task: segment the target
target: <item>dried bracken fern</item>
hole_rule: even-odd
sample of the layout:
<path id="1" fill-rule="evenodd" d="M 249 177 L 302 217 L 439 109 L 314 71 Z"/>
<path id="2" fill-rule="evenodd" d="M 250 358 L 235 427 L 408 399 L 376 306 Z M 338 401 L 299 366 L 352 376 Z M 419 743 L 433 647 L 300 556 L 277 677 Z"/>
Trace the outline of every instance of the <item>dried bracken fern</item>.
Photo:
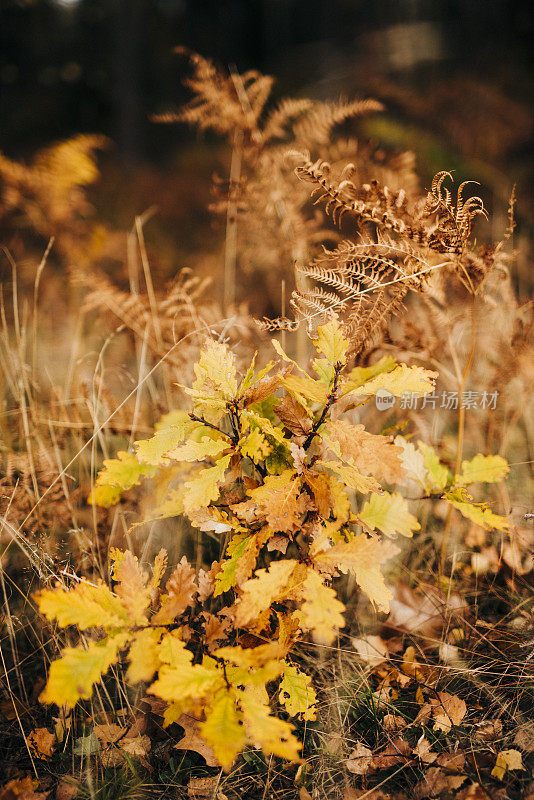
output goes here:
<path id="1" fill-rule="evenodd" d="M 264 298 L 273 309 L 280 303 L 281 279 L 287 280 L 295 262 L 301 263 L 313 257 L 322 242 L 337 243 L 339 235 L 323 210 L 311 208 L 306 187 L 296 184 L 293 176 L 294 154 L 308 151 L 337 163 L 359 155 L 359 176 L 366 179 L 378 174 L 380 178 L 393 177 L 386 157 L 374 148 L 362 147 L 354 136 L 354 125 L 360 117 L 382 110 L 382 105 L 371 99 L 329 103 L 299 98 L 282 99 L 276 106 L 269 102 L 274 80 L 254 72 L 228 74 L 200 56 L 189 54 L 194 76 L 185 83 L 196 95 L 180 112 L 155 117 L 162 122 L 185 122 L 203 130 L 210 129 L 227 138 L 233 150 L 232 173 L 229 181 L 220 180 L 215 183 L 216 197 L 211 209 L 226 219 L 228 236 L 226 261 L 231 260 L 235 270 L 260 277 L 265 286 Z M 414 183 L 413 161 L 399 159 L 394 167 L 409 185 Z M 228 253 L 228 240 L 235 241 L 235 253 Z M 341 131 L 350 133 L 348 140 L 341 138 Z"/>
<path id="2" fill-rule="evenodd" d="M 423 291 L 432 272 L 446 268 L 453 271 L 473 294 L 493 264 L 493 253 L 477 254 L 470 249 L 470 237 L 473 220 L 486 212 L 479 197 L 464 198 L 465 182 L 458 188 L 456 204 L 443 182 L 452 175 L 445 172 L 437 174 L 426 197 L 411 198 L 402 190 L 393 190 L 376 180 L 361 184 L 353 179 L 358 167 L 347 163 L 336 178 L 330 163 L 319 160 L 312 162 L 303 156 L 303 163 L 296 168 L 297 177 L 313 186 L 311 196 L 314 204 L 323 203 L 326 211 L 338 226 L 351 226 L 354 239 L 341 241 L 334 250 L 323 248 L 323 254 L 306 266 L 297 265 L 297 287 L 290 302 L 295 314 L 295 322 L 302 321 L 312 327 L 333 312 L 343 316 L 351 340 L 353 357 L 360 357 L 384 335 L 390 321 L 404 306 L 404 301 L 409 291 Z M 277 327 L 270 321 L 264 324 L 271 330 Z"/>

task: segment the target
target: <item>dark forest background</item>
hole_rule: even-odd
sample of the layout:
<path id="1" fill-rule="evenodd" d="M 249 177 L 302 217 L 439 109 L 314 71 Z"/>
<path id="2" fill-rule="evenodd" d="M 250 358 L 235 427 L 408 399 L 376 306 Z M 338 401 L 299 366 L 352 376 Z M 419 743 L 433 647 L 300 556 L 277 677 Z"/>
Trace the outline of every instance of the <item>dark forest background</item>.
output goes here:
<path id="1" fill-rule="evenodd" d="M 516 183 L 523 232 L 532 228 L 534 172 L 533 130 L 534 22 L 533 4 L 503 0 L 197 0 L 0 0 L 0 150 L 12 158 L 30 159 L 37 148 L 80 132 L 104 133 L 112 143 L 102 158 L 102 178 L 95 198 L 99 213 L 116 224 L 130 226 L 132 218 L 157 201 L 161 231 L 180 230 L 182 255 L 196 247 L 194 218 L 203 217 L 211 172 L 221 167 L 217 142 L 208 136 L 200 143 L 186 127 L 155 124 L 151 115 L 180 106 L 189 97 L 181 82 L 187 71 L 187 62 L 173 52 L 181 44 L 239 71 L 253 67 L 276 76 L 275 96 L 309 96 L 323 99 L 371 95 L 385 102 L 386 112 L 369 120 L 366 135 L 387 147 L 412 149 L 424 181 L 440 169 L 453 169 L 456 179 L 477 178 L 484 198 L 500 227 L 512 188 Z M 186 186 L 189 202 L 178 201 Z"/>

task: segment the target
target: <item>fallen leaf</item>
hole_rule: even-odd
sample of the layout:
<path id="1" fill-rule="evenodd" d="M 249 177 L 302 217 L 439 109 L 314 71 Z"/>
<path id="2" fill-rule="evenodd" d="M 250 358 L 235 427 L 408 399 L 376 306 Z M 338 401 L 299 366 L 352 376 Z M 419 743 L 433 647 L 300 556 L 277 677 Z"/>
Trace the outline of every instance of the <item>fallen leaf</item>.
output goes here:
<path id="1" fill-rule="evenodd" d="M 51 757 L 56 745 L 56 738 L 55 734 L 50 732 L 47 728 L 37 728 L 29 734 L 26 740 L 28 746 L 34 755 L 40 758 L 47 758 Z"/>
<path id="2" fill-rule="evenodd" d="M 403 730 L 407 726 L 407 722 L 404 718 L 397 715 L 390 714 L 386 714 L 382 720 L 382 724 L 385 730 L 391 732 L 397 732 Z"/>
<path id="3" fill-rule="evenodd" d="M 422 762 L 428 764 L 432 763 L 437 759 L 438 755 L 437 753 L 431 752 L 432 745 L 426 738 L 423 734 L 418 741 L 416 747 L 412 750 L 413 754 L 417 756 Z"/>
<path id="4" fill-rule="evenodd" d="M 211 777 L 191 778 L 188 784 L 187 789 L 188 797 L 193 798 L 193 800 L 199 800 L 202 798 L 211 798 L 218 783 L 218 776 Z"/>
<path id="5" fill-rule="evenodd" d="M 476 739 L 480 741 L 495 741 L 502 733 L 502 723 L 498 720 L 492 720 L 484 722 L 478 723 L 473 730 L 473 734 Z"/>
<path id="6" fill-rule="evenodd" d="M 388 660 L 389 654 L 386 642 L 379 636 L 372 635 L 362 638 L 353 638 L 351 641 L 352 645 L 357 652 L 361 660 L 370 666 L 374 667 Z"/>
<path id="7" fill-rule="evenodd" d="M 522 761 L 522 755 L 518 750 L 512 749 L 500 751 L 497 755 L 496 763 L 491 773 L 491 775 L 499 780 L 502 780 L 507 770 L 520 770 L 524 769 Z"/>
<path id="8" fill-rule="evenodd" d="M 290 541 L 289 538 L 281 534 L 276 534 L 270 538 L 267 544 L 267 550 L 271 552 L 274 551 L 278 551 L 285 554 Z"/>
<path id="9" fill-rule="evenodd" d="M 414 724 L 426 725 L 430 719 L 432 715 L 432 706 L 428 703 L 424 703 L 420 709 L 414 721 Z"/>
<path id="10" fill-rule="evenodd" d="M 447 734 L 453 725 L 460 725 L 467 712 L 466 703 L 457 696 L 444 692 L 439 692 L 437 698 L 431 698 L 430 703 L 432 707 L 432 714 L 434 721 L 434 731 L 441 730 Z"/>
<path id="11" fill-rule="evenodd" d="M 371 768 L 378 770 L 387 769 L 400 763 L 406 764 L 410 759 L 411 749 L 406 741 L 401 738 L 396 738 L 389 743 L 385 748 L 373 756 Z"/>
<path id="12" fill-rule="evenodd" d="M 454 753 L 443 753 L 438 756 L 437 760 L 437 764 L 448 772 L 455 772 L 457 773 L 462 772 L 465 766 L 465 759 L 464 755 L 461 751 Z"/>
<path id="13" fill-rule="evenodd" d="M 414 791 L 414 796 L 415 800 L 419 800 L 430 797 L 434 798 L 445 792 L 453 792 L 463 784 L 467 777 L 466 775 L 448 775 L 439 767 L 430 767 L 423 780 L 416 785 Z"/>
<path id="14" fill-rule="evenodd" d="M 423 635 L 432 637 L 438 635 L 444 626 L 444 622 L 450 618 L 451 611 L 459 612 L 464 605 L 459 595 L 452 595 L 448 598 L 444 597 L 432 587 L 426 587 L 425 594 L 419 593 L 403 582 L 399 582 L 392 588 L 393 597 L 390 601 L 390 613 L 385 623 L 389 627 L 410 632 L 417 631 Z"/>
<path id="15" fill-rule="evenodd" d="M 521 724 L 516 733 L 514 739 L 514 743 L 528 754 L 534 751 L 534 721 Z"/>
<path id="16" fill-rule="evenodd" d="M 357 742 L 355 747 L 350 754 L 348 759 L 345 761 L 345 765 L 348 771 L 353 774 L 360 775 L 366 774 L 369 770 L 373 757 L 372 751 L 360 742 Z"/>
<path id="17" fill-rule="evenodd" d="M 73 776 L 63 776 L 59 782 L 56 791 L 55 800 L 73 800 L 79 793 L 81 788 L 79 783 Z"/>
<path id="18" fill-rule="evenodd" d="M 456 800 L 490 800 L 489 796 L 482 788 L 477 782 L 469 784 L 465 789 L 462 789 L 458 794 Z"/>
<path id="19" fill-rule="evenodd" d="M 199 734 L 198 721 L 192 717 L 184 714 L 176 721 L 184 730 L 184 735 L 182 739 L 173 746 L 176 749 L 186 750 L 196 752 L 204 758 L 207 766 L 214 767 L 220 766 L 218 761 L 215 756 L 212 749 Z"/>
<path id="20" fill-rule="evenodd" d="M 48 797 L 48 792 L 35 792 L 33 780 L 29 775 L 23 778 L 19 778 L 9 781 L 5 786 L 0 789 L 0 800 L 44 800 Z"/>

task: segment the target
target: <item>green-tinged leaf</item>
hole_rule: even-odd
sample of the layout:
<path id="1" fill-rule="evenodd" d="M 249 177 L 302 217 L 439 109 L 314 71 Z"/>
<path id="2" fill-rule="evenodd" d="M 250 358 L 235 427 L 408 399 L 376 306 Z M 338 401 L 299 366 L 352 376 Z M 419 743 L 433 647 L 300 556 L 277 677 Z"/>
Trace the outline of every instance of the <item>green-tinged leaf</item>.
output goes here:
<path id="1" fill-rule="evenodd" d="M 94 488 L 88 498 L 88 503 L 104 507 L 109 507 L 119 501 L 121 494 L 139 483 L 142 477 L 151 476 L 155 473 L 155 467 L 149 464 L 141 464 L 134 455 L 123 451 L 118 451 L 116 459 L 105 460 L 103 468 L 99 473 L 96 479 Z"/>
<path id="2" fill-rule="evenodd" d="M 472 502 L 472 498 L 462 486 L 454 491 L 446 493 L 443 496 L 452 506 L 460 511 L 462 515 L 479 525 L 486 530 L 490 530 L 494 529 L 504 531 L 510 529 L 510 522 L 504 517 L 494 514 L 489 507 L 484 504 L 476 504 Z"/>
<path id="3" fill-rule="evenodd" d="M 462 461 L 462 473 L 455 478 L 455 484 L 462 486 L 478 482 L 494 483 L 503 479 L 509 471 L 508 461 L 500 456 L 496 455 L 485 456 L 481 454 L 477 454 L 471 461 Z"/>
<path id="4" fill-rule="evenodd" d="M 118 658 L 119 651 L 126 643 L 128 639 L 128 634 L 120 634 L 97 643 L 91 642 L 85 650 L 78 648 L 67 648 L 62 651 L 61 658 L 51 663 L 47 685 L 39 698 L 41 702 L 49 704 L 54 703 L 60 706 L 65 705 L 72 709 L 80 699 L 90 699 L 92 692 L 93 686 Z"/>
<path id="5" fill-rule="evenodd" d="M 204 437 L 198 442 L 190 440 L 168 452 L 167 457 L 172 460 L 185 462 L 202 461 L 206 459 L 220 457 L 225 450 L 228 450 L 231 444 L 228 438 L 213 439 L 209 437 Z"/>
<path id="6" fill-rule="evenodd" d="M 237 388 L 235 357 L 226 344 L 209 340 L 202 349 L 198 363 L 194 364 L 195 379 L 191 388 L 185 388 L 186 393 L 193 397 L 195 401 L 195 410 L 199 416 L 205 417 L 209 422 L 217 424 L 225 413 L 226 403 L 235 397 Z"/>
<path id="7" fill-rule="evenodd" d="M 219 484 L 223 479 L 230 462 L 230 454 L 222 458 L 212 467 L 207 468 L 198 473 L 196 477 L 190 481 L 186 482 L 184 488 L 184 511 L 187 513 L 209 505 L 209 503 L 217 499 L 219 495 Z"/>
<path id="8" fill-rule="evenodd" d="M 367 367 L 356 367 L 352 369 L 348 376 L 348 382 L 351 386 L 351 390 L 360 386 L 380 374 L 390 372 L 398 366 L 396 360 L 390 356 L 384 356 L 374 365 Z"/>
<path id="9" fill-rule="evenodd" d="M 120 598 L 114 595 L 105 584 L 93 585 L 85 582 L 81 582 L 72 589 L 68 590 L 59 587 L 54 589 L 43 589 L 35 595 L 40 612 L 50 621 L 56 621 L 62 628 L 74 624 L 82 630 L 94 627 L 103 627 L 108 629 L 122 627 L 128 624 L 128 614 Z"/>
<path id="10" fill-rule="evenodd" d="M 331 365 L 342 364 L 344 365 L 346 361 L 346 355 L 349 345 L 348 339 L 344 336 L 342 327 L 337 320 L 332 319 L 327 324 L 317 327 L 317 338 L 313 339 L 313 343 L 318 352 L 322 353 Z"/>
<path id="11" fill-rule="evenodd" d="M 214 596 L 216 597 L 233 587 L 238 583 L 237 570 L 239 566 L 242 569 L 244 558 L 247 562 L 246 556 L 247 552 L 253 551 L 254 555 L 254 564 L 256 553 L 256 534 L 238 534 L 230 541 L 225 554 L 231 556 L 221 563 L 221 569 L 215 577 L 215 585 Z"/>
<path id="12" fill-rule="evenodd" d="M 250 433 L 242 438 L 238 445 L 242 455 L 249 458 L 256 463 L 263 461 L 272 451 L 272 447 L 260 429 L 254 428 Z"/>
<path id="13" fill-rule="evenodd" d="M 350 393 L 354 395 L 375 395 L 380 388 L 395 396 L 399 397 L 405 393 L 422 396 L 433 391 L 438 373 L 416 366 L 409 366 L 401 364 L 390 371 L 378 374 L 370 380 L 360 385 L 356 385 L 349 379 L 343 386 L 342 395 Z"/>
<path id="14" fill-rule="evenodd" d="M 372 493 L 369 499 L 365 503 L 358 517 L 368 527 L 379 530 L 387 536 L 394 537 L 398 534 L 408 537 L 412 536 L 413 532 L 420 529 L 420 525 L 416 517 L 409 512 L 407 502 L 400 493 L 389 494 L 385 492 L 381 494 Z"/>
<path id="15" fill-rule="evenodd" d="M 423 463 L 426 470 L 426 485 L 429 490 L 443 490 L 447 484 L 448 476 L 448 471 L 447 467 L 440 463 L 438 455 L 432 447 L 418 440 L 418 450 L 423 456 Z"/>
<path id="16" fill-rule="evenodd" d="M 241 721 L 241 717 L 236 708 L 235 694 L 224 689 L 217 695 L 206 713 L 206 721 L 200 724 L 200 732 L 203 738 L 212 749 L 218 761 L 225 770 L 229 770 L 238 754 L 243 748 L 246 742 L 245 732 Z"/>
<path id="17" fill-rule="evenodd" d="M 243 415 L 244 420 L 260 428 L 264 434 L 271 437 L 280 444 L 286 445 L 286 441 L 281 427 L 274 426 L 270 420 L 255 411 L 248 409 Z"/>
<path id="18" fill-rule="evenodd" d="M 361 474 L 355 467 L 349 464 L 343 464 L 340 462 L 328 460 L 318 460 L 316 465 L 330 469 L 337 474 L 348 488 L 361 493 L 376 492 L 380 490 L 380 485 L 375 478 Z"/>
<path id="19" fill-rule="evenodd" d="M 317 699 L 315 691 L 311 684 L 311 678 L 304 673 L 299 671 L 292 665 L 284 665 L 284 669 L 283 678 L 279 687 L 279 702 L 284 705 L 289 715 L 293 717 L 301 714 L 303 720 L 312 721 L 316 719 L 316 714 L 317 710 L 315 706 Z"/>
<path id="20" fill-rule="evenodd" d="M 135 441 L 136 455 L 139 462 L 156 466 L 167 462 L 166 454 L 185 440 L 196 428 L 203 428 L 202 424 L 190 419 L 189 414 L 185 411 L 173 411 L 163 417 L 155 426 L 156 433 L 150 439 Z"/>
<path id="21" fill-rule="evenodd" d="M 313 359 L 312 366 L 320 381 L 321 381 L 327 385 L 331 384 L 333 380 L 335 372 L 334 368 L 327 359 L 324 358 L 320 359 Z"/>

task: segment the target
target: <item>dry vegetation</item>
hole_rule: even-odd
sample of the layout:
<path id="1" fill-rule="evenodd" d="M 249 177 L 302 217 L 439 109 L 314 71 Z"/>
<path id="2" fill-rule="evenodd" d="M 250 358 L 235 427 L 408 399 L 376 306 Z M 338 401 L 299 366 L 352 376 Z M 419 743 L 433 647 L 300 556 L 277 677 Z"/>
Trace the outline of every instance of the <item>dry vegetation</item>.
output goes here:
<path id="1" fill-rule="evenodd" d="M 484 205 L 467 184 L 455 188 L 451 175 L 442 171 L 426 189 L 418 179 L 414 154 L 384 150 L 358 136 L 361 119 L 382 109 L 373 99 L 330 104 L 300 99 L 271 103 L 272 79 L 255 73 L 227 74 L 199 56 L 191 56 L 193 100 L 183 110 L 159 118 L 214 132 L 228 143 L 228 175 L 214 180 L 212 209 L 223 230 L 196 258 L 195 270 L 181 269 L 167 282 L 154 279 L 159 254 L 150 239 L 150 215 L 134 219 L 131 231 L 112 230 L 96 218 L 87 194 L 98 177 L 96 151 L 107 144 L 99 137 L 79 137 L 38 154 L 29 167 L 0 156 L 0 230 L 2 238 L 0 478 L 2 626 L 1 759 L 4 775 L 0 798 L 142 797 L 247 798 L 459 798 L 475 800 L 534 797 L 529 767 L 534 746 L 532 678 L 534 643 L 531 579 L 534 571 L 532 501 L 534 445 L 532 303 L 516 298 L 515 210 L 511 196 L 507 228 L 497 244 L 486 241 Z M 272 358 L 271 336 L 306 370 L 319 327 L 336 317 L 342 327 L 350 376 L 389 358 L 439 375 L 432 399 L 398 398 L 390 409 L 335 398 L 331 415 L 391 439 L 399 434 L 410 454 L 403 494 L 421 525 L 388 563 L 389 613 L 376 613 L 351 574 L 335 578 L 334 586 L 345 607 L 345 623 L 331 640 L 302 636 L 291 653 L 292 664 L 312 677 L 318 715 L 294 721 L 303 748 L 299 764 L 256 749 L 250 741 L 225 772 L 200 736 L 193 712 L 164 729 L 164 701 L 128 684 L 124 664 L 117 663 L 91 696 L 71 709 L 38 702 L 53 661 L 65 646 L 84 646 L 92 636 L 48 622 L 37 609 L 37 590 L 117 581 L 116 549 L 133 551 L 141 564 L 150 564 L 163 546 L 171 568 L 185 555 L 199 576 L 225 555 L 222 538 L 182 510 L 150 516 L 155 490 L 159 504 L 170 482 L 140 483 L 138 473 L 106 509 L 88 501 L 103 461 L 147 438 L 164 413 L 190 407 L 182 389 L 195 379 L 193 367 L 206 340 L 230 346 L 241 378 L 256 351 L 258 368 Z M 477 453 L 505 458 L 510 470 L 470 489 L 481 506 L 468 518 L 442 496 Z M 277 368 L 289 397 L 283 421 L 296 461 L 311 445 L 291 396 L 282 361 Z M 424 445 L 434 448 L 449 479 L 425 490 L 418 482 Z M 204 613 L 217 625 L 213 601 L 188 614 L 188 626 Z M 232 633 L 231 643 L 251 648 L 251 634 Z M 310 509 L 297 526 L 306 533 Z M 260 483 L 268 471 L 258 458 Z"/>

